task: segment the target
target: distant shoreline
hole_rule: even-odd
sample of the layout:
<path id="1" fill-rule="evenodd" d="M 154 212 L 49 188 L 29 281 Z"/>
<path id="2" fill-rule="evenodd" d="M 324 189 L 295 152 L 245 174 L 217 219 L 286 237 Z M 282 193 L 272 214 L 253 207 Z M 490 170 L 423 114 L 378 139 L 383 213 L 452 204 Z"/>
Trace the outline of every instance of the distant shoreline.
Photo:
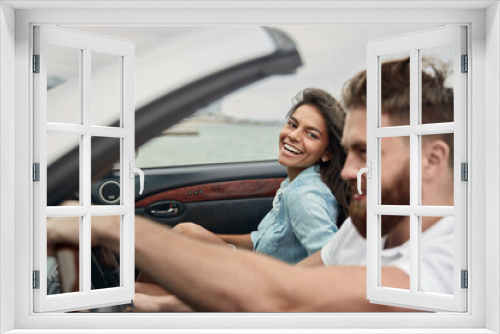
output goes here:
<path id="1" fill-rule="evenodd" d="M 194 136 L 199 134 L 199 127 L 204 126 L 236 125 L 251 126 L 282 126 L 284 122 L 276 120 L 258 120 L 238 119 L 226 116 L 218 115 L 214 116 L 205 116 L 187 119 L 176 125 L 163 131 L 161 135 L 177 135 L 181 136 L 183 135 Z"/>

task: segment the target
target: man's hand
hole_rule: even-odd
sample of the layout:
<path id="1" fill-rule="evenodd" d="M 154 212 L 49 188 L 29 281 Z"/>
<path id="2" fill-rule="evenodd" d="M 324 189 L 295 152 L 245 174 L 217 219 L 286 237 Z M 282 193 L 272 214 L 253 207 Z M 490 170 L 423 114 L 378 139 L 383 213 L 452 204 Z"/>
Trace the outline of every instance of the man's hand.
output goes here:
<path id="1" fill-rule="evenodd" d="M 153 283 L 139 282 L 135 282 L 135 292 L 134 307 L 136 312 L 191 312 L 194 310 L 187 306 L 176 297 L 160 286 Z"/>
<path id="2" fill-rule="evenodd" d="M 79 217 L 55 217 L 47 219 L 47 256 L 55 256 L 55 246 L 62 244 L 74 246 L 78 248 L 79 246 L 80 231 L 79 230 Z"/>
<path id="3" fill-rule="evenodd" d="M 194 310 L 185 304 L 173 295 L 169 295 L 159 296 L 136 293 L 134 301 L 135 312 L 193 312 Z"/>
<path id="4" fill-rule="evenodd" d="M 54 250 L 56 246 L 61 244 L 70 245 L 78 248 L 80 241 L 80 217 L 52 217 L 47 220 L 47 251 L 49 256 L 55 254 Z M 120 223 L 116 216 L 92 216 L 91 237 L 91 248 L 101 246 L 102 240 L 107 234 L 114 233 L 119 235 L 120 229 Z M 63 206 L 78 206 L 79 202 L 74 201 L 63 202 Z"/>

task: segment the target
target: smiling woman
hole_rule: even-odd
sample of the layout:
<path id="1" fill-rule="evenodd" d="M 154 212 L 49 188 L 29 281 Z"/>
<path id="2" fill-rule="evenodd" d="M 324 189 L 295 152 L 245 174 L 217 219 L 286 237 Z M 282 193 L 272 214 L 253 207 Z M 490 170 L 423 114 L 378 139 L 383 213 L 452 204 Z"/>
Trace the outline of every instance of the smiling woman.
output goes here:
<path id="1" fill-rule="evenodd" d="M 256 231 L 240 235 L 214 234 L 196 224 L 186 223 L 177 225 L 173 230 L 178 233 L 213 243 L 224 243 L 234 246 L 253 250 L 292 263 L 297 263 L 320 250 L 326 243 L 332 239 L 347 215 L 348 207 L 347 185 L 340 178 L 340 172 L 346 156 L 340 146 L 340 139 L 344 121 L 343 107 L 328 93 L 322 89 L 308 88 L 296 95 L 293 105 L 287 116 L 287 121 L 279 135 L 279 151 L 278 160 L 286 169 L 288 176 L 276 193 L 271 210 L 261 221 Z"/>
<path id="2" fill-rule="evenodd" d="M 344 120 L 343 108 L 328 92 L 320 89 L 308 88 L 296 95 L 293 106 L 287 116 L 287 122 L 279 134 L 279 163 L 286 166 L 288 177 L 281 186 L 273 203 L 273 209 L 263 221 L 256 232 L 252 232 L 251 237 L 255 250 L 270 254 L 282 259 L 289 259 L 289 253 L 293 253 L 294 248 L 304 248 L 302 259 L 316 252 L 333 237 L 338 228 L 347 216 L 349 198 L 346 183 L 340 179 L 340 172 L 345 160 L 345 155 L 340 143 Z M 284 249 L 285 242 L 278 238 L 290 239 L 286 234 L 269 236 L 273 213 L 278 223 L 278 230 L 286 231 L 288 226 L 300 246 Z M 266 243 L 271 243 L 278 237 L 276 250 L 269 252 Z M 279 222 L 282 216 L 286 217 L 285 222 Z M 332 216 L 332 206 L 335 210 Z M 333 194 L 333 201 L 329 198 Z M 299 261 L 287 261 L 293 263 Z"/>
<path id="3" fill-rule="evenodd" d="M 279 144 L 280 148 L 278 161 L 285 166 L 291 182 L 305 169 L 320 162 L 326 162 L 332 159 L 328 147 L 329 138 L 325 122 L 316 107 L 308 105 L 302 105 L 295 110 L 292 115 L 290 115 L 287 123 L 280 133 L 280 140 Z"/>

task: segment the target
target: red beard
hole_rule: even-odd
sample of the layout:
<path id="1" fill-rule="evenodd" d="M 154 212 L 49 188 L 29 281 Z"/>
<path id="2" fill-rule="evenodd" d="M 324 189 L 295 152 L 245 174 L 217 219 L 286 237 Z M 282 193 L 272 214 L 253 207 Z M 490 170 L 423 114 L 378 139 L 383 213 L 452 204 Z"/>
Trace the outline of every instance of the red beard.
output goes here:
<path id="1" fill-rule="evenodd" d="M 392 185 L 382 188 L 382 205 L 409 205 L 410 199 L 410 183 L 409 168 L 403 168 L 394 181 Z M 351 189 L 351 201 L 349 209 L 349 215 L 359 234 L 365 238 L 367 233 L 366 218 L 366 200 L 360 201 L 356 201 L 353 195 L 357 193 L 357 183 L 354 179 L 348 182 Z M 381 232 L 383 236 L 387 235 L 397 224 L 401 222 L 404 217 L 400 216 L 383 215 L 382 218 Z M 365 189 L 362 193 L 366 193 Z"/>

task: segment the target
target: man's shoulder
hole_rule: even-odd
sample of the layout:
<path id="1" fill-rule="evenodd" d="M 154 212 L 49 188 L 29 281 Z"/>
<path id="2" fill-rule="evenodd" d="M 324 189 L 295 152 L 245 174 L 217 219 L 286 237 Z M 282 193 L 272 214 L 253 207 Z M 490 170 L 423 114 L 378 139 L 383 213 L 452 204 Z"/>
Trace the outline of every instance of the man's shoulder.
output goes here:
<path id="1" fill-rule="evenodd" d="M 365 241 L 365 238 L 362 237 L 357 230 L 350 217 L 348 217 L 344 222 L 338 232 L 339 236 L 340 236 L 339 241 L 341 242 L 350 243 L 354 240 Z"/>
<path id="2" fill-rule="evenodd" d="M 422 234 L 422 242 L 427 243 L 431 242 L 434 244 L 442 244 L 446 243 L 446 239 L 453 243 L 455 225 L 454 227 L 454 217 L 444 217 L 431 226 L 426 230 Z"/>
<path id="3" fill-rule="evenodd" d="M 330 243 L 327 244 L 322 251 L 322 258 L 325 265 L 361 265 L 365 263 L 366 249 L 366 240 L 358 233 L 356 228 L 350 218 L 346 219 L 341 227 Z"/>

